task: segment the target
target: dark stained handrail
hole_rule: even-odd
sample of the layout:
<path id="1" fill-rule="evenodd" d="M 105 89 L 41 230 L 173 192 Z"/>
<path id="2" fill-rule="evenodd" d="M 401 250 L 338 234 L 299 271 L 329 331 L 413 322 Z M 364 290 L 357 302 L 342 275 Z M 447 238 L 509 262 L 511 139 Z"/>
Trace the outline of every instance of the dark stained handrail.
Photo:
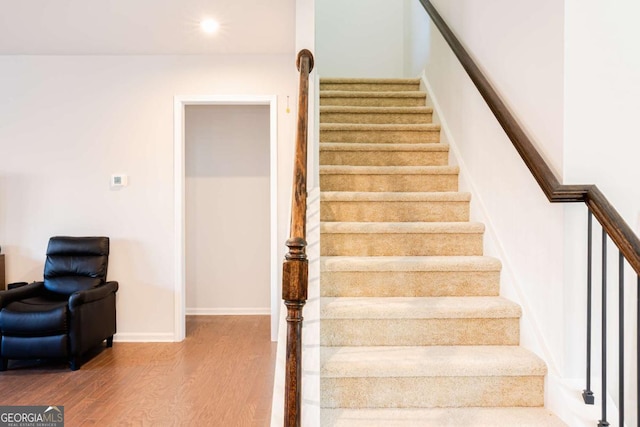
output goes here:
<path id="1" fill-rule="evenodd" d="M 584 202 L 638 275 L 640 275 L 640 240 L 630 227 L 595 185 L 565 185 L 561 183 L 496 91 L 429 0 L 419 0 L 471 79 L 536 180 L 550 202 Z"/>
<path id="2" fill-rule="evenodd" d="M 300 73 L 299 86 L 298 113 L 294 167 L 292 203 L 291 213 L 290 236 L 286 243 L 288 249 L 283 266 L 282 289 L 282 297 L 287 310 L 287 333 L 285 381 L 284 427 L 299 427 L 301 420 L 301 367 L 302 311 L 307 299 L 308 277 L 308 262 L 306 252 L 306 245 L 307 153 L 309 75 L 313 68 L 314 62 L 312 53 L 306 49 L 301 51 L 297 54 L 296 65 Z"/>

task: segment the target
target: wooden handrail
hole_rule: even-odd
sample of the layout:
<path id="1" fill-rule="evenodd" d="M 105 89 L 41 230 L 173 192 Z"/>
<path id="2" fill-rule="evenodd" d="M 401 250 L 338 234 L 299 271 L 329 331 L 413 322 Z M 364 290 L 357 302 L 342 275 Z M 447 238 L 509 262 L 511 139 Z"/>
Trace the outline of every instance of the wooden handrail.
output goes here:
<path id="1" fill-rule="evenodd" d="M 471 79 L 539 185 L 550 202 L 584 202 L 598 220 L 604 229 L 638 275 L 640 275 L 640 240 L 630 227 L 595 185 L 565 185 L 561 183 L 496 91 L 429 0 L 419 0 Z"/>
<path id="2" fill-rule="evenodd" d="M 306 49 L 301 51 L 297 54 L 296 65 L 300 73 L 298 107 L 298 119 L 296 137 L 290 232 L 290 236 L 286 243 L 288 249 L 283 266 L 282 289 L 282 297 L 287 310 L 287 338 L 286 353 L 284 427 L 300 427 L 301 417 L 301 359 L 302 311 L 307 299 L 308 277 L 308 262 L 306 252 L 306 244 L 307 154 L 309 75 L 313 68 L 314 62 L 312 53 Z"/>

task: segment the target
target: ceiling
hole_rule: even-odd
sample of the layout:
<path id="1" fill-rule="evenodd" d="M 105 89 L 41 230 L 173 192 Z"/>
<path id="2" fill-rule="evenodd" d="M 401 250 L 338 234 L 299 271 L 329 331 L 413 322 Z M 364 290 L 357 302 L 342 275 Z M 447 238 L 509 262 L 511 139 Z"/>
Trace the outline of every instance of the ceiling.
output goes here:
<path id="1" fill-rule="evenodd" d="M 173 54 L 240 54 L 261 53 L 265 54 L 286 53 L 294 51 L 295 21 L 295 0 L 14 0 L 0 0 L 0 54 L 59 55 Z M 220 30 L 213 36 L 200 32 L 199 23 L 205 17 L 215 18 L 220 24 Z"/>

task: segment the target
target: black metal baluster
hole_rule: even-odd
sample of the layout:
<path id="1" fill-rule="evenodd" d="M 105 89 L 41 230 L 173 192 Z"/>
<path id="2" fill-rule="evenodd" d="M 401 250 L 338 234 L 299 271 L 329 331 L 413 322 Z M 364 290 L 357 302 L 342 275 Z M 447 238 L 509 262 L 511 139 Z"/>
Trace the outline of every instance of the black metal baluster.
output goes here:
<path id="1" fill-rule="evenodd" d="M 624 348 L 624 257 L 621 251 L 619 253 L 619 392 L 618 396 L 619 402 L 619 426 L 624 427 Z"/>
<path id="2" fill-rule="evenodd" d="M 587 317 L 586 358 L 586 388 L 582 394 L 585 404 L 594 405 L 594 395 L 591 389 L 591 358 L 592 312 L 592 214 L 590 210 L 588 210 L 587 255 Z"/>
<path id="3" fill-rule="evenodd" d="M 606 420 L 606 404 L 607 394 L 606 390 L 607 384 L 607 334 L 606 325 L 607 303 L 607 233 L 603 228 L 602 233 L 602 332 L 602 344 L 601 342 L 602 354 L 601 358 L 602 366 L 602 371 L 601 375 L 602 383 L 601 388 L 602 398 L 602 419 L 599 420 L 598 427 L 605 427 L 610 425 Z"/>

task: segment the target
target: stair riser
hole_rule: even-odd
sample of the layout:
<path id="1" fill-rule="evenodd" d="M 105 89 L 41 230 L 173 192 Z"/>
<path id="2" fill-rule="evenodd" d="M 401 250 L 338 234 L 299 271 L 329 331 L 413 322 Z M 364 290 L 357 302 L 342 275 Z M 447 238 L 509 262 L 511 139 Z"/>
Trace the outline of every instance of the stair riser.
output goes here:
<path id="1" fill-rule="evenodd" d="M 446 272 L 436 271 L 418 272 L 406 271 L 390 272 L 386 271 L 376 272 L 367 271 L 363 272 L 339 271 L 322 271 L 321 276 L 321 296 L 332 297 L 406 297 L 467 296 L 498 296 L 499 290 L 500 271 L 477 272 Z"/>
<path id="2" fill-rule="evenodd" d="M 426 106 L 426 98 L 422 97 L 400 97 L 396 98 L 390 97 L 368 97 L 356 98 L 352 97 L 324 96 L 320 95 L 320 106 L 363 106 L 386 107 L 409 107 Z"/>
<path id="3" fill-rule="evenodd" d="M 320 119 L 321 123 L 352 123 L 375 124 L 426 124 L 432 122 L 432 113 L 387 113 L 383 114 L 367 113 L 326 113 L 320 112 Z"/>
<path id="4" fill-rule="evenodd" d="M 403 151 L 327 151 L 321 150 L 320 155 L 320 164 L 325 165 L 375 166 L 443 166 L 448 164 L 448 152 L 444 151 L 439 152 Z"/>
<path id="5" fill-rule="evenodd" d="M 320 180 L 320 184 L 322 191 L 362 191 L 385 192 L 389 191 L 410 192 L 453 191 L 457 191 L 458 187 L 458 174 L 400 175 L 365 175 L 343 174 L 323 174 L 321 171 Z"/>
<path id="6" fill-rule="evenodd" d="M 440 130 L 413 131 L 391 130 L 320 130 L 320 142 L 339 142 L 362 143 L 438 143 L 440 139 Z"/>
<path id="7" fill-rule="evenodd" d="M 493 377 L 439 377 L 339 378 L 321 378 L 321 401 L 323 407 L 334 408 L 361 408 L 462 407 L 486 407 L 497 406 L 538 407 L 544 405 L 543 391 L 544 387 L 544 376 L 520 377 L 491 376 Z"/>
<path id="8" fill-rule="evenodd" d="M 451 345 L 519 345 L 519 318 L 498 318 L 468 319 L 321 319 L 321 346 L 370 346 L 374 345 L 387 346 L 412 346 Z"/>
<path id="9" fill-rule="evenodd" d="M 421 89 L 419 83 L 412 83 L 408 84 L 398 83 L 320 83 L 320 91 L 329 91 L 333 90 L 346 91 L 371 91 L 369 92 L 378 91 L 417 91 Z"/>
<path id="10" fill-rule="evenodd" d="M 390 408 L 382 409 L 378 408 L 348 409 L 341 408 L 333 409 L 326 408 L 322 410 L 320 425 L 335 427 L 409 427 L 422 426 L 459 427 L 463 426 L 470 427 L 567 427 L 567 425 L 558 418 L 543 408 L 427 408 Z"/>
<path id="11" fill-rule="evenodd" d="M 482 255 L 483 248 L 482 233 L 429 233 L 393 234 L 321 233 L 321 256 L 424 256 L 447 255 Z"/>
<path id="12" fill-rule="evenodd" d="M 366 202 L 362 201 L 347 202 L 341 201 L 321 201 L 321 221 L 375 222 L 404 222 L 411 221 L 416 222 L 451 221 L 460 222 L 469 220 L 469 201 L 451 202 L 412 202 L 402 201 L 398 202 L 390 201 L 383 202 L 377 201 Z"/>

